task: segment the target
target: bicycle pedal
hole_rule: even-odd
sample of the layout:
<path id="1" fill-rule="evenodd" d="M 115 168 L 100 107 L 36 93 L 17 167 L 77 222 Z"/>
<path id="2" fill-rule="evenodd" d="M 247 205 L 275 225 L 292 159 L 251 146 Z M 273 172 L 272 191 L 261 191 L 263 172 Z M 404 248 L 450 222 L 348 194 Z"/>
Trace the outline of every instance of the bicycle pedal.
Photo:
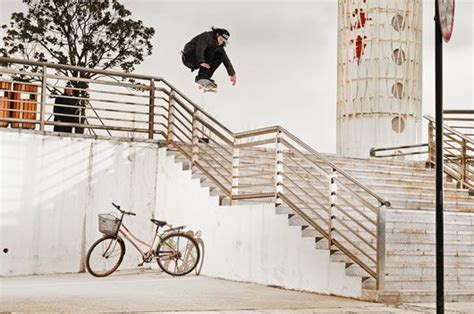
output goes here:
<path id="1" fill-rule="evenodd" d="M 144 262 L 142 262 L 137 265 L 139 267 L 140 267 L 144 265 Z"/>

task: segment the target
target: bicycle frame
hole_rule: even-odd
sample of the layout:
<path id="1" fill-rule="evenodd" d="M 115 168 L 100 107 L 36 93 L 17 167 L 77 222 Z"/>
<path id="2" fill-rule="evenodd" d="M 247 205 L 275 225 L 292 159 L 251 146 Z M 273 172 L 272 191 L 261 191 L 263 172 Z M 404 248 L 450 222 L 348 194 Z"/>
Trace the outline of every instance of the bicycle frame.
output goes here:
<path id="1" fill-rule="evenodd" d="M 152 237 L 152 241 L 151 244 L 144 241 L 140 239 L 135 235 L 121 222 L 118 232 L 119 235 L 133 245 L 140 254 L 144 260 L 149 257 L 153 250 L 159 243 L 157 240 L 158 237 L 161 241 L 161 238 L 158 233 L 158 229 L 156 228 L 154 233 Z M 144 245 L 148 250 L 143 251 L 138 244 Z"/>
<path id="2" fill-rule="evenodd" d="M 120 236 L 130 242 L 140 254 L 145 262 L 151 262 L 150 257 L 160 258 L 177 253 L 174 251 L 162 251 L 154 253 L 154 252 L 163 239 L 163 234 L 166 234 L 171 231 L 178 231 L 183 227 L 174 228 L 167 230 L 160 234 L 158 233 L 159 227 L 155 228 L 155 231 L 153 235 L 151 244 L 147 243 L 139 238 L 135 235 L 125 226 L 123 222 L 124 215 L 123 213 L 120 219 L 120 224 L 119 228 L 117 232 L 117 236 L 121 235 Z M 144 245 L 148 250 L 143 251 L 138 244 Z"/>

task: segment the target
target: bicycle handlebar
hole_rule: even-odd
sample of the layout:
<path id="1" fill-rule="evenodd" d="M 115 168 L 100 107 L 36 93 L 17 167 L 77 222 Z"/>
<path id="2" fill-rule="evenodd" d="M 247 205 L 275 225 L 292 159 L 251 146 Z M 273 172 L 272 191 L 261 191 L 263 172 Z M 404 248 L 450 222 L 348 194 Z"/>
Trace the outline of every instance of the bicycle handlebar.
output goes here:
<path id="1" fill-rule="evenodd" d="M 125 211 L 120 209 L 120 206 L 116 204 L 113 202 L 112 201 L 112 205 L 123 214 L 134 216 L 136 216 L 136 213 L 130 212 Z"/>

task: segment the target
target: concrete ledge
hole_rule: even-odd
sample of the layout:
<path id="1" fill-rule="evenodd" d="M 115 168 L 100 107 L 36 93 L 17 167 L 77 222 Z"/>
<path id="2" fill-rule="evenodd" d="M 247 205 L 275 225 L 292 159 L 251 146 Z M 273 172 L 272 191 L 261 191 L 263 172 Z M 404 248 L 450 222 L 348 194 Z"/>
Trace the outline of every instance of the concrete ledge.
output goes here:
<path id="1" fill-rule="evenodd" d="M 70 138 L 77 138 L 99 140 L 107 140 L 125 142 L 136 142 L 147 143 L 158 144 L 159 147 L 166 147 L 166 140 L 150 139 L 145 138 L 123 137 L 110 136 L 94 135 L 86 134 L 68 133 L 48 131 L 42 131 L 26 129 L 8 128 L 0 127 L 0 132 L 4 132 L 26 134 L 32 134 L 51 137 Z"/>

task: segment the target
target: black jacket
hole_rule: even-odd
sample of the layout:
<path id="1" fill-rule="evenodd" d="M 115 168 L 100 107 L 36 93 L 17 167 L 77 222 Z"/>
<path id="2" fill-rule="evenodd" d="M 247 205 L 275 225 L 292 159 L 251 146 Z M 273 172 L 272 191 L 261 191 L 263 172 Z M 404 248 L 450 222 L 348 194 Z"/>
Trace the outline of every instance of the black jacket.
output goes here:
<path id="1" fill-rule="evenodd" d="M 215 55 L 219 52 L 222 56 L 222 61 L 226 69 L 229 76 L 235 75 L 235 71 L 225 51 L 224 47 L 218 45 L 213 31 L 208 31 L 196 36 L 189 42 L 185 46 L 183 52 L 186 55 L 195 57 L 198 65 L 202 63 L 206 63 L 205 55 Z"/>

